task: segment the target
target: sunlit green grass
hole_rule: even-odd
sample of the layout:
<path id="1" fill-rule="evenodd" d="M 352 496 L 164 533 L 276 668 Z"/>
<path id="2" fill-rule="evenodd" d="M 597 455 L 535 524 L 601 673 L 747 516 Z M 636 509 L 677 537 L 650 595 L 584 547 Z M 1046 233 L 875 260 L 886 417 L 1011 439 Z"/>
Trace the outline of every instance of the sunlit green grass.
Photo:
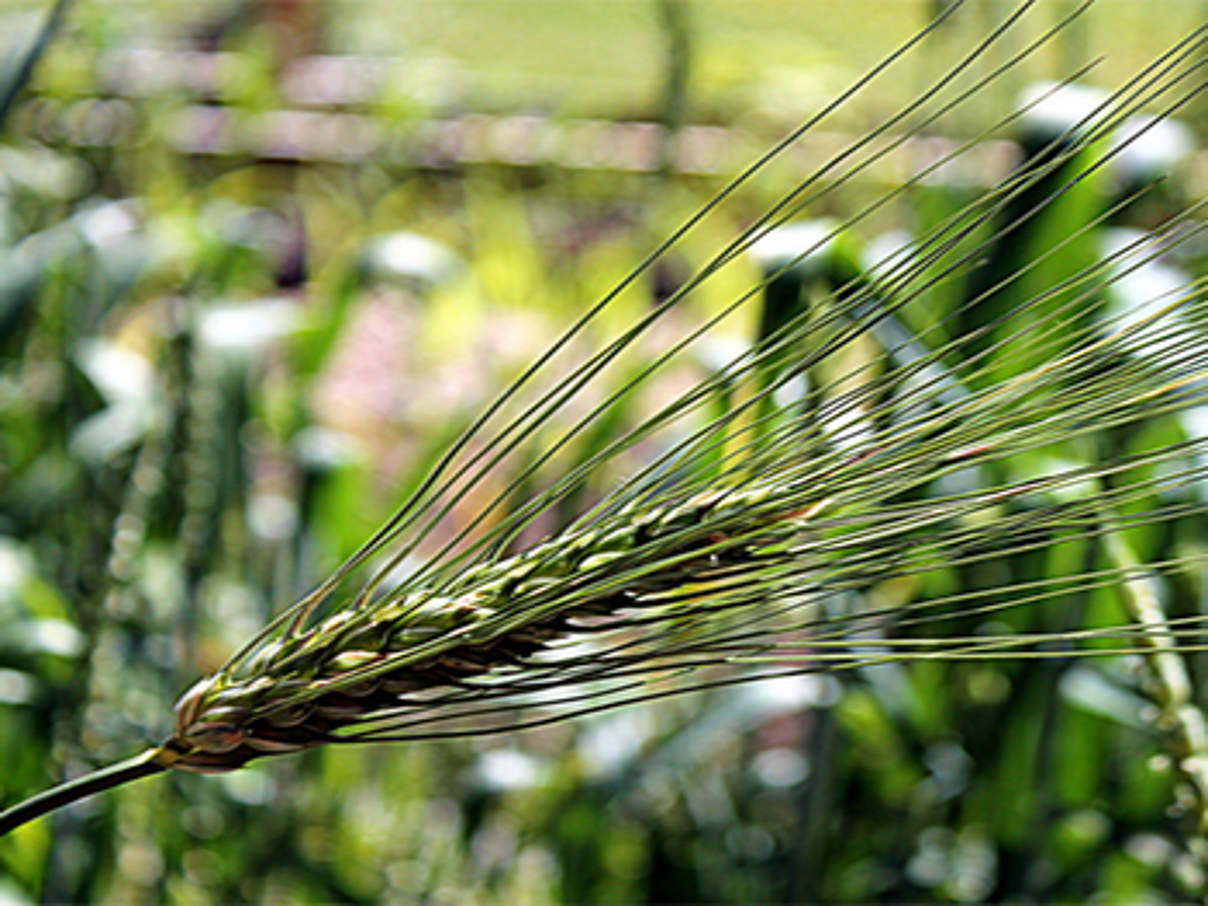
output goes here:
<path id="1" fill-rule="evenodd" d="M 77 199 L 15 194 L 13 242 L 107 196 L 141 199 L 150 237 L 181 242 L 177 260 L 145 262 L 147 270 L 104 322 L 85 327 L 62 313 L 99 307 L 107 286 L 104 249 L 53 261 L 36 296 L 32 354 L 15 339 L 1 366 L 0 554 L 21 557 L 20 587 L 0 587 L 0 666 L 7 671 L 0 717 L 5 782 L 28 792 L 169 733 L 173 696 L 366 538 L 424 471 L 445 437 L 565 322 L 592 302 L 712 193 L 709 180 L 553 170 L 535 175 L 488 167 L 450 174 L 419 174 L 369 163 L 349 168 L 199 161 L 166 147 L 151 115 L 147 133 L 109 158 L 73 149 L 99 177 Z M 226 778 L 173 775 L 134 785 L 0 842 L 0 900 L 81 899 L 115 903 L 334 902 L 501 903 L 796 900 L 813 870 L 822 900 L 980 900 L 999 859 L 1007 895 L 1154 903 L 1171 890 L 1171 775 L 1155 770 L 1156 734 L 1136 717 L 1145 699 L 1124 665 L 1070 669 L 1082 685 L 1058 688 L 1036 664 L 923 664 L 852 684 L 832 708 L 821 690 L 749 732 L 768 704 L 755 686 L 497 739 L 329 750 L 265 762 Z M 410 84 L 433 84 L 433 110 L 541 111 L 568 116 L 658 116 L 663 51 L 654 0 L 348 0 L 331 5 L 330 51 L 397 55 Z M 913 0 L 689 0 L 695 34 L 691 116 L 727 124 L 788 123 L 824 102 L 919 25 L 933 4 Z M 249 515 L 280 472 L 229 481 L 213 501 L 183 499 L 189 452 L 211 443 L 257 463 L 295 468 L 299 430 L 332 414 L 311 411 L 323 373 L 362 311 L 375 307 L 410 320 L 392 335 L 391 371 L 409 393 L 357 435 L 359 455 L 326 465 L 294 539 L 255 538 Z M 134 450 L 89 466 L 76 462 L 67 440 L 101 405 L 72 362 L 76 342 L 100 338 L 152 354 L 182 419 L 218 399 L 222 418 L 179 428 L 162 467 L 167 475 L 122 600 L 103 610 L 109 541 L 126 496 Z M 231 374 L 205 373 L 180 387 L 189 357 L 167 328 L 174 298 L 197 310 L 271 293 L 268 262 L 224 235 L 214 212 L 233 202 L 269 209 L 296 202 L 306 222 L 312 272 L 303 303 L 314 321 L 270 356 L 231 365 Z M 1204 3 L 1102 0 L 1088 21 L 1037 61 L 1035 75 L 1054 76 L 1089 47 L 1108 55 L 1101 75 L 1110 82 L 1201 22 Z M 157 41 L 225 8 L 222 3 L 78 1 L 69 33 L 46 62 L 43 85 L 68 83 L 77 42 Z M 334 301 L 368 242 L 402 228 L 446 243 L 465 263 L 457 279 L 433 288 L 368 280 L 341 310 Z M 681 244 L 679 265 L 698 266 L 788 186 L 784 175 L 752 187 Z M 965 198 L 937 185 L 852 232 L 855 242 L 902 223 L 923 231 Z M 926 59 L 911 62 L 838 122 L 862 130 L 934 75 Z M 684 303 L 683 331 L 754 284 L 759 272 L 746 256 Z M 197 589 L 187 589 L 181 510 L 209 507 L 219 533 Z M 80 650 L 4 649 L 38 619 L 78 623 L 91 633 Z M 985 28 L 978 3 L 936 39 L 946 63 Z M 999 562 L 967 577 L 943 572 L 933 596 L 1010 575 Z M 337 400 L 340 415 L 374 402 L 370 384 Z M 626 322 L 648 301 L 644 285 L 618 307 Z M 1041 2 L 1033 32 L 1073 4 Z M 1086 610 L 1116 614 L 1113 595 L 1098 590 Z M 959 287 L 945 287 L 926 303 L 950 311 Z M 977 114 L 991 117 L 1022 75 Z M 0 15 L 45 5 L 9 0 Z M 1069 235 L 1077 219 L 1048 226 Z"/>
<path id="2" fill-rule="evenodd" d="M 662 103 L 665 40 L 655 0 L 336 0 L 325 6 L 330 51 L 397 56 L 407 84 L 439 104 L 505 112 L 542 111 L 568 116 L 657 117 Z M 912 36 L 941 5 L 933 0 L 687 0 L 685 7 L 691 28 L 690 116 L 729 121 L 755 112 L 788 122 L 819 107 L 879 60 L 886 49 Z M 1071 60 L 1103 56 L 1091 80 L 1113 84 L 1200 24 L 1205 16 L 1203 0 L 1163 0 L 1160 5 L 1128 0 L 1100 0 L 1076 25 L 1012 79 L 1051 78 L 1068 71 Z M 101 4 L 82 0 L 72 16 L 84 34 L 117 36 L 151 27 L 173 41 L 198 24 L 220 19 L 228 4 L 133 0 Z M 850 106 L 844 124 L 856 127 L 912 98 L 924 80 L 937 74 L 928 70 L 938 55 L 923 56 L 875 85 L 875 103 Z M 1012 5 L 1001 0 L 979 0 L 948 24 L 931 40 L 946 46 L 966 47 Z M 1020 35 L 1035 35 L 1077 6 L 1073 0 L 1039 0 Z M 27 0 L 8 0 L 1 11 L 18 23 L 47 4 Z"/>

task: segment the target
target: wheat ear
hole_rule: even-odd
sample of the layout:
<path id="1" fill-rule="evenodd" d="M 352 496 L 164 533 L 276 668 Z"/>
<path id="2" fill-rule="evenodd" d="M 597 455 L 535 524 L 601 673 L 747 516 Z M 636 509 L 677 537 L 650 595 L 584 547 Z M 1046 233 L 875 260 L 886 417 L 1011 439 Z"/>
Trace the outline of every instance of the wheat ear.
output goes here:
<path id="1" fill-rule="evenodd" d="M 468 571 L 462 577 L 463 592 L 450 596 L 411 591 L 383 607 L 342 609 L 315 627 L 264 645 L 236 671 L 205 678 L 183 695 L 176 707 L 176 731 L 159 762 L 194 771 L 228 771 L 262 755 L 288 753 L 340 739 L 340 730 L 389 713 L 411 694 L 461 683 L 492 671 L 533 660 L 561 637 L 614 628 L 607 619 L 621 611 L 667 606 L 662 599 L 675 589 L 728 581 L 746 572 L 785 562 L 793 555 L 789 543 L 826 504 L 823 500 L 790 512 L 767 512 L 791 495 L 760 487 L 701 495 L 681 505 L 640 512 L 625 509 L 606 525 L 565 535 L 509 558 Z M 564 590 L 577 578 L 580 584 L 602 588 L 564 607 L 556 597 L 548 606 L 525 606 L 523 621 L 500 619 L 512 602 L 539 599 L 544 590 Z M 614 584 L 599 581 L 616 564 L 630 564 L 657 549 L 661 568 Z"/>

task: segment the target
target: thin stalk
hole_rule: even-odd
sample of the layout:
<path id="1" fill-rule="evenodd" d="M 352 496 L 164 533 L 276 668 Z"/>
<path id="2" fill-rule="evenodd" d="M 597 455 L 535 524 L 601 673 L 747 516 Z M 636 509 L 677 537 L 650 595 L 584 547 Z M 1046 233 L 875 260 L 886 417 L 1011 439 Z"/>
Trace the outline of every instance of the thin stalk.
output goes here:
<path id="1" fill-rule="evenodd" d="M 1193 827 L 1186 842 L 1203 875 L 1208 875 L 1208 725 L 1203 712 L 1195 702 L 1194 688 L 1162 604 L 1155 592 L 1152 576 L 1139 575 L 1120 582 L 1117 586 L 1124 605 L 1134 619 L 1144 627 L 1142 659 L 1146 692 L 1158 709 L 1157 723 L 1176 775 L 1180 781 L 1178 805 L 1189 815 Z M 1124 568 L 1140 571 L 1143 567 L 1131 548 L 1118 532 L 1105 538 L 1105 550 L 1113 562 Z"/>
<path id="2" fill-rule="evenodd" d="M 38 63 L 56 33 L 59 29 L 72 0 L 57 0 L 47 16 L 41 28 L 12 74 L 9 83 L 0 90 L 0 130 L 2 130 L 17 98 L 31 78 Z"/>
<path id="3" fill-rule="evenodd" d="M 169 751 L 161 747 L 146 749 L 140 754 L 61 784 L 23 801 L 0 814 L 0 837 L 11 831 L 41 816 L 92 795 L 168 769 L 172 757 Z"/>

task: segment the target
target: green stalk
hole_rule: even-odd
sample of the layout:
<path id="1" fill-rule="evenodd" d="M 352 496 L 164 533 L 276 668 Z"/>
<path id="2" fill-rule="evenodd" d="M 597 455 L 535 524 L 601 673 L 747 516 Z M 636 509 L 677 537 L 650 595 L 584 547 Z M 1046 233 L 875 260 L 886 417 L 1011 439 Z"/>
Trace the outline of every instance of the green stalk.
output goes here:
<path id="1" fill-rule="evenodd" d="M 16 101 L 22 90 L 30 80 L 37 65 L 61 24 L 70 5 L 71 0 L 58 0 L 49 12 L 41 29 L 30 45 L 24 56 L 13 72 L 10 81 L 0 89 L 0 129 L 2 129 Z"/>
<path id="2" fill-rule="evenodd" d="M 34 796 L 0 813 L 0 837 L 11 831 L 41 816 L 92 795 L 168 769 L 167 751 L 160 747 L 146 749 L 138 755 L 66 782 Z"/>
<path id="3" fill-rule="evenodd" d="M 1142 637 L 1145 689 L 1158 710 L 1157 724 L 1176 776 L 1180 781 L 1177 804 L 1191 819 L 1192 829 L 1186 842 L 1201 871 L 1208 876 L 1208 726 L 1203 712 L 1195 702 L 1194 688 L 1162 605 L 1154 590 L 1152 578 L 1139 575 L 1122 581 L 1117 585 L 1125 607 L 1136 621 L 1147 629 Z M 1116 564 L 1139 572 L 1144 568 L 1125 540 L 1117 532 L 1105 536 L 1105 550 Z"/>

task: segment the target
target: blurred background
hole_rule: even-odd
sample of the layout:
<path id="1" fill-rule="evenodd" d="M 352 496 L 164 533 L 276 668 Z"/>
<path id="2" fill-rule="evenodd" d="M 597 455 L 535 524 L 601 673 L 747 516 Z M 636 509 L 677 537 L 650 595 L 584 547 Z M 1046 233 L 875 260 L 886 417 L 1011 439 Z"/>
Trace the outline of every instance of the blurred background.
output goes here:
<path id="1" fill-rule="evenodd" d="M 22 67 L 45 34 L 47 3 L 0 2 L 0 674 L 0 795 L 5 803 L 165 738 L 178 693 L 338 564 L 384 520 L 456 433 L 563 328 L 746 164 L 944 9 L 942 0 L 465 0 L 268 0 L 69 3 L 35 68 Z M 1041 665 L 929 663 L 713 691 L 505 737 L 306 752 L 219 777 L 161 776 L 80 804 L 0 841 L 0 904 L 75 901 L 105 903 L 611 903 L 1169 901 L 1194 876 L 1138 678 L 1125 661 L 1051 661 Z M 809 274 L 826 288 L 920 234 L 1018 166 L 1072 114 L 1061 109 L 984 134 L 1035 80 L 1058 78 L 1102 54 L 1087 83 L 1115 85 L 1206 20 L 1202 0 L 1103 0 L 1026 63 L 829 195 L 809 216 L 839 218 L 880 197 L 962 140 L 979 139 L 971 154 L 870 215 Z M 842 107 L 733 197 L 618 299 L 614 326 L 658 303 L 807 171 L 892 115 L 977 43 L 1014 5 L 984 0 L 962 7 L 902 67 Z M 1165 173 L 1164 185 L 1081 234 L 1068 260 L 1034 279 L 1061 277 L 1206 193 L 1203 101 L 1003 245 L 987 274 L 1080 229 L 1143 181 Z M 742 257 L 665 321 L 663 340 L 675 337 L 761 280 L 768 250 Z M 1193 242 L 1115 290 L 1136 300 L 1204 270 L 1208 251 Z M 1076 6 L 1047 0 L 976 68 L 984 74 Z M 1037 608 L 1017 628 L 1074 626 L 1116 605 L 1095 591 L 1062 611 Z M 1137 538 L 1142 553 L 1204 551 L 1203 529 L 1178 522 Z M 939 285 L 925 301 L 931 313 L 951 312 L 993 278 L 985 273 Z M 652 404 L 639 399 L 566 455 L 582 460 Z M 665 401 L 708 372 L 708 357 L 650 388 Z M 1171 581 L 1170 612 L 1200 613 L 1204 589 Z M 757 307 L 725 328 L 739 349 L 761 330 Z M 1175 441 L 1204 427 L 1171 417 L 1152 428 Z M 1027 559 L 998 566 L 1012 582 L 1047 567 Z M 952 573 L 947 588 L 988 580 Z M 910 590 L 871 588 L 888 601 Z M 1095 557 L 1066 547 L 1051 556 Z"/>

